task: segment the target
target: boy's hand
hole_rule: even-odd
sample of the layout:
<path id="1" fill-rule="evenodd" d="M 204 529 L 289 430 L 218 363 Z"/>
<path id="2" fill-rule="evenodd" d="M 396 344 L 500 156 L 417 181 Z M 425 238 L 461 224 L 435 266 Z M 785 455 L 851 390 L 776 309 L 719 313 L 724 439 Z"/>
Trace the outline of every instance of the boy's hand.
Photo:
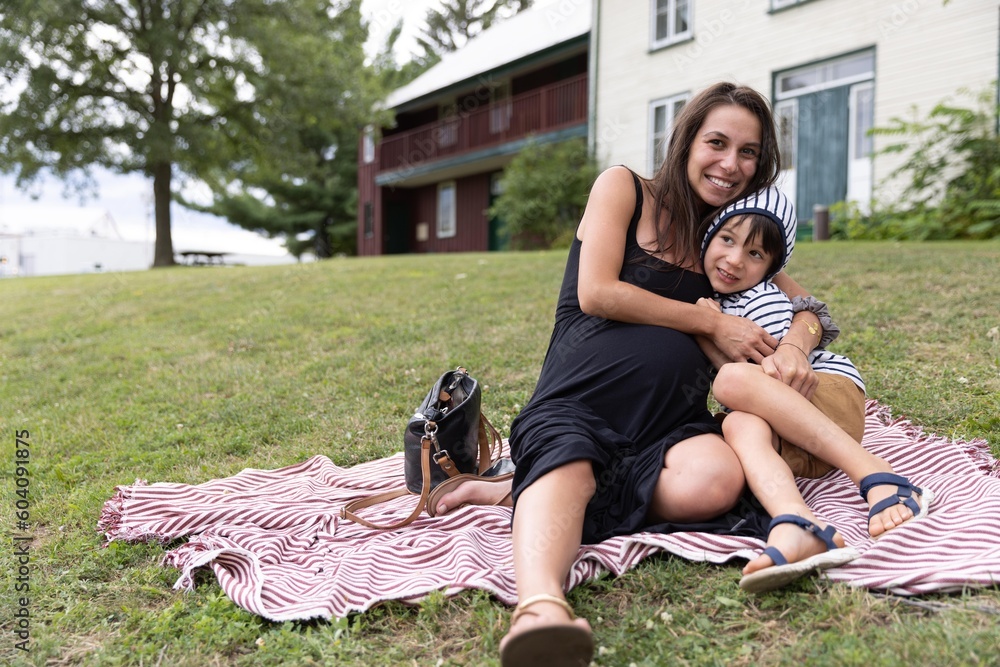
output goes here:
<path id="1" fill-rule="evenodd" d="M 779 345 L 773 354 L 767 357 L 761 362 L 761 366 L 766 374 L 777 379 L 794 389 L 806 398 L 811 399 L 819 383 L 819 379 L 804 353 L 790 345 Z"/>

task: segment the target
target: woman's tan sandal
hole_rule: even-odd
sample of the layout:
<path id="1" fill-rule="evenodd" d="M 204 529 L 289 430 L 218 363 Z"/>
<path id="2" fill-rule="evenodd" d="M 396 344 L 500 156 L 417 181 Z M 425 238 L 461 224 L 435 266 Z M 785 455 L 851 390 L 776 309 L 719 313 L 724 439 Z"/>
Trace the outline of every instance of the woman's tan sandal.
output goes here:
<path id="1" fill-rule="evenodd" d="M 564 599 L 548 594 L 539 594 L 529 597 L 518 604 L 512 615 L 511 621 L 512 627 L 525 614 L 538 615 L 528 608 L 542 602 L 554 603 L 564 609 L 570 618 L 571 623 L 538 624 L 519 632 L 507 640 L 501 651 L 501 660 L 503 667 L 587 667 L 592 659 L 594 647 L 592 634 L 585 628 L 571 622 L 577 618 L 571 606 Z"/>
<path id="2" fill-rule="evenodd" d="M 437 516 L 437 508 L 443 496 L 453 491 L 466 482 L 471 481 L 477 481 L 491 483 L 498 483 L 512 485 L 513 472 L 490 477 L 473 474 L 460 474 L 450 478 L 441 483 L 431 491 L 426 502 L 426 510 L 429 516 L 433 517 Z M 511 495 L 509 490 L 501 499 L 491 505 L 496 506 L 503 505 Z"/>
<path id="3" fill-rule="evenodd" d="M 531 596 L 518 604 L 515 608 L 511 618 L 511 625 L 515 624 L 522 614 L 526 612 L 528 608 L 537 603 L 542 602 L 548 602 L 556 604 L 564 609 L 568 615 L 571 621 L 577 618 L 572 608 L 566 600 L 549 594 L 542 593 Z"/>

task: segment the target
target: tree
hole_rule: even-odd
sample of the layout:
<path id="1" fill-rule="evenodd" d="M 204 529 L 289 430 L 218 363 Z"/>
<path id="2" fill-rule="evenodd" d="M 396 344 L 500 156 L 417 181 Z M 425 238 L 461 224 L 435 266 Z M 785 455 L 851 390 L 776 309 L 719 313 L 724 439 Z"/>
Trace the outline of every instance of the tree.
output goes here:
<path id="1" fill-rule="evenodd" d="M 456 50 L 462 46 L 471 38 L 490 27 L 497 20 L 511 16 L 531 6 L 533 0 L 442 0 L 440 9 L 432 9 L 428 10 L 422 35 L 417 38 L 418 45 L 422 48 L 426 57 L 438 59 L 444 54 Z"/>
<path id="2" fill-rule="evenodd" d="M 297 63 L 294 69 L 261 83 L 261 96 L 267 101 L 255 111 L 268 131 L 263 139 L 252 142 L 252 158 L 220 171 L 209 184 L 213 192 L 213 204 L 194 207 L 225 217 L 246 228 L 273 236 L 285 236 L 287 248 L 298 257 L 307 250 L 322 258 L 355 252 L 357 220 L 357 151 L 361 130 L 366 124 L 380 120 L 383 114 L 372 110 L 383 91 L 380 73 L 365 63 L 364 43 L 368 33 L 361 20 L 358 3 L 353 3 L 331 18 L 324 33 L 311 32 L 306 26 L 297 27 L 298 38 L 290 40 L 272 22 L 261 22 L 254 43 L 264 61 Z"/>
<path id="3" fill-rule="evenodd" d="M 550 247 L 571 236 L 583 213 L 590 187 L 598 174 L 597 164 L 588 154 L 584 140 L 569 140 L 564 142 L 543 144 L 531 143 L 514 158 L 505 171 L 500 183 L 502 193 L 489 210 L 489 215 L 503 220 L 503 228 L 520 247 Z"/>
<path id="4" fill-rule="evenodd" d="M 410 60 L 402 64 L 398 63 L 395 54 L 395 47 L 403 27 L 403 22 L 401 18 L 389 32 L 386 43 L 376 54 L 372 60 L 371 65 L 386 91 L 392 91 L 407 84 L 435 64 L 440 59 L 436 54 L 424 52 L 412 55 Z"/>
<path id="5" fill-rule="evenodd" d="M 216 184 L 227 173 L 274 151 L 265 146 L 295 143 L 294 122 L 271 110 L 285 107 L 285 98 L 295 98 L 295 110 L 309 107 L 308 93 L 297 90 L 296 71 L 306 62 L 334 74 L 339 66 L 329 49 L 319 49 L 314 60 L 288 60 L 293 53 L 306 53 L 300 45 L 340 39 L 345 27 L 338 17 L 359 17 L 359 0 L 85 0 L 70 7 L 58 0 L 7 0 L 0 18 L 0 75 L 16 93 L 0 101 L 0 170 L 16 173 L 18 187 L 28 187 L 45 169 L 77 187 L 91 187 L 90 170 L 97 165 L 118 173 L 142 173 L 153 181 L 156 228 L 154 267 L 174 264 L 169 203 L 184 180 Z M 352 77 L 356 72 L 339 72 L 339 77 Z"/>

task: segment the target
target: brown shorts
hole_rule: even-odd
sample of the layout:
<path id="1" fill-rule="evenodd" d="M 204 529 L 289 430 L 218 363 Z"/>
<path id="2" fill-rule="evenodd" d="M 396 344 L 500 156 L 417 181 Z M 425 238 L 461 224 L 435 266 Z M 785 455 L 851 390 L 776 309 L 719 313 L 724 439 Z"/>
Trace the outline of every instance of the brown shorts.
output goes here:
<path id="1" fill-rule="evenodd" d="M 864 434 L 865 418 L 865 395 L 852 380 L 844 376 L 828 373 L 818 372 L 819 384 L 810 402 L 855 440 L 860 443 Z M 835 468 L 819 457 L 802 450 L 797 446 L 779 438 L 779 450 L 782 457 L 789 466 L 795 476 L 807 478 L 819 478 Z"/>

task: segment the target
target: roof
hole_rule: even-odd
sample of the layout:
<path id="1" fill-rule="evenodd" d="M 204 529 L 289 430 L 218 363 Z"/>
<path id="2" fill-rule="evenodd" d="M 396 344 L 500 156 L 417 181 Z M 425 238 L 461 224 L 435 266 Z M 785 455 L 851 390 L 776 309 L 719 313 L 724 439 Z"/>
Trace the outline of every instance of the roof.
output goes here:
<path id="1" fill-rule="evenodd" d="M 541 0 L 537 4 L 507 19 L 503 20 L 469 40 L 462 48 L 444 55 L 439 62 L 408 84 L 394 91 L 387 97 L 386 107 L 393 108 L 514 62 L 520 59 L 588 34 L 591 28 L 592 14 L 592 0 Z"/>

